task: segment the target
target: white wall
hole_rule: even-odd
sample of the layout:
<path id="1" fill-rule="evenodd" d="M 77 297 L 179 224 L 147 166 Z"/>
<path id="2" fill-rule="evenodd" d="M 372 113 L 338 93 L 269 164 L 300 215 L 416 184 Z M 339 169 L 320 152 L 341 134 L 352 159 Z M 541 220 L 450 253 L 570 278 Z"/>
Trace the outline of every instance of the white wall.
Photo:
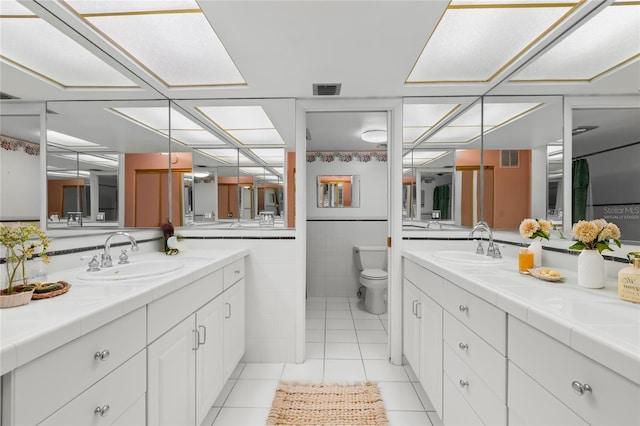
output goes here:
<path id="1" fill-rule="evenodd" d="M 358 278 L 359 272 L 354 265 L 353 245 L 386 246 L 387 224 L 386 220 L 366 221 L 349 221 L 345 220 L 319 221 L 307 221 L 307 297 L 355 297 L 359 287 Z"/>
<path id="2" fill-rule="evenodd" d="M 0 219 L 7 220 L 38 220 L 40 213 L 40 156 L 28 154 L 19 146 L 15 152 L 0 147 Z"/>
<path id="3" fill-rule="evenodd" d="M 387 163 L 372 159 L 368 163 L 355 160 L 348 162 L 342 162 L 337 160 L 330 162 L 315 161 L 306 163 L 307 169 L 306 199 L 307 203 L 307 218 L 346 218 L 386 218 L 387 214 Z M 360 175 L 360 208 L 317 208 L 317 197 L 316 178 L 320 175 Z"/>

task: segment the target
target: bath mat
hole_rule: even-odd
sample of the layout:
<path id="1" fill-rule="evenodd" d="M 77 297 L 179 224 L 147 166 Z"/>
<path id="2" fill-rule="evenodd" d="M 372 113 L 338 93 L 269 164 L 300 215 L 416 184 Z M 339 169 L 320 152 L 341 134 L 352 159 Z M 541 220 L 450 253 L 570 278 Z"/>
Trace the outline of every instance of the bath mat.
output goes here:
<path id="1" fill-rule="evenodd" d="M 388 422 L 380 392 L 376 384 L 370 382 L 355 384 L 334 384 L 330 383 L 308 384 L 303 384 L 288 382 L 281 382 L 277 389 L 267 422 L 267 426 L 296 426 L 319 425 L 327 426 L 350 425 L 373 426 L 387 426 Z"/>

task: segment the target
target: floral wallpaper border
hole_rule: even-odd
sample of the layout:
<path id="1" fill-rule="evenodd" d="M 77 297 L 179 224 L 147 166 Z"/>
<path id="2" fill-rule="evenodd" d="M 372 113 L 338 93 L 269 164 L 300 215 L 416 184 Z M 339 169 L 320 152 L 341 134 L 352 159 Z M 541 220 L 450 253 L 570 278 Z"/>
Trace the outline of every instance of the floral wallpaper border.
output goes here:
<path id="1" fill-rule="evenodd" d="M 2 135 L 0 135 L 1 148 L 8 151 L 14 151 L 23 150 L 26 154 L 31 155 L 38 156 L 40 153 L 40 148 L 39 144 L 24 141 Z"/>
<path id="2" fill-rule="evenodd" d="M 330 163 L 335 161 L 346 162 L 354 161 L 367 163 L 373 160 L 380 162 L 387 162 L 387 153 L 385 152 L 371 151 L 373 152 L 315 152 L 307 153 L 307 162 L 310 163 L 317 161 Z"/>

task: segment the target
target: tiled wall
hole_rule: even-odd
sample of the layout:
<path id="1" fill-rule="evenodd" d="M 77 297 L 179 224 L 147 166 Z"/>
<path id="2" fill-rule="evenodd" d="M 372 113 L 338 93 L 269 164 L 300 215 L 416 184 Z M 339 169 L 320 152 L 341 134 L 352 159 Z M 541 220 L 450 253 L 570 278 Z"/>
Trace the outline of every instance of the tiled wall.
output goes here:
<path id="1" fill-rule="evenodd" d="M 386 220 L 308 220 L 307 228 L 307 297 L 355 297 L 359 287 L 358 278 L 359 273 L 355 266 L 353 252 L 353 245 L 386 246 L 387 224 Z"/>

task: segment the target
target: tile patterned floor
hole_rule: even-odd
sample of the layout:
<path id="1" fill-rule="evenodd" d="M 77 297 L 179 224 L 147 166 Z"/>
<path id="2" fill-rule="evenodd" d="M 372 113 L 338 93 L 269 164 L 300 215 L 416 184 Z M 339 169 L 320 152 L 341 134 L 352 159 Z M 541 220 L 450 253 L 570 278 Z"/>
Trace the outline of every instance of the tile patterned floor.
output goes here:
<path id="1" fill-rule="evenodd" d="M 373 381 L 378 383 L 391 426 L 439 426 L 441 422 L 409 365 L 395 366 L 389 363 L 387 353 L 387 315 L 372 315 L 365 311 L 357 299 L 339 298 L 309 298 L 307 302 L 306 343 L 306 361 L 302 364 L 239 364 L 203 424 L 207 426 L 253 426 L 265 424 L 278 381 L 283 380 L 318 382 L 328 382 Z"/>

